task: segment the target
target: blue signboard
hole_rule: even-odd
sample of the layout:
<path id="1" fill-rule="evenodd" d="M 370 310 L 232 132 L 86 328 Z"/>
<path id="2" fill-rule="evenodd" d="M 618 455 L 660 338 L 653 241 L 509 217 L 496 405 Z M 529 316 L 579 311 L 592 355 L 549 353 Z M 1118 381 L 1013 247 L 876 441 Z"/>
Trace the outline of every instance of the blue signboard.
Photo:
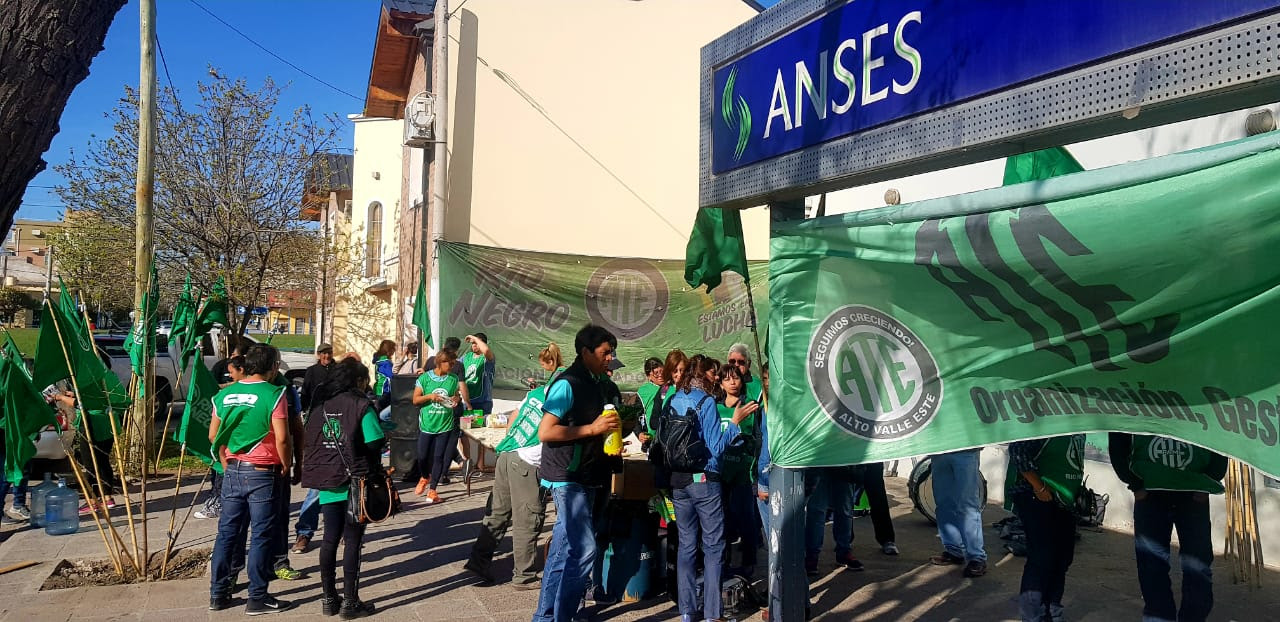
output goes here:
<path id="1" fill-rule="evenodd" d="M 991 2 L 857 0 L 843 4 L 740 56 L 716 66 L 713 71 L 712 173 L 720 173 L 918 114 L 1187 35 L 1207 28 L 1278 8 L 1280 0 L 1070 0 L 1006 0 Z"/>

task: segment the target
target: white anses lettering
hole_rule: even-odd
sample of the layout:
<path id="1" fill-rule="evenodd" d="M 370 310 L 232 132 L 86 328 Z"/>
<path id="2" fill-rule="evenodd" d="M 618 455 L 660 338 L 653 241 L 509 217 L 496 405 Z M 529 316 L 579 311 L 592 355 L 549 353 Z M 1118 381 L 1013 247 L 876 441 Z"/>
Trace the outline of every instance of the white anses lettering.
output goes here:
<path id="1" fill-rule="evenodd" d="M 789 109 L 785 85 L 782 75 L 781 70 L 776 73 L 775 85 L 771 101 L 769 114 L 765 126 L 763 137 L 765 139 L 769 138 L 774 118 L 781 115 L 785 131 L 793 130 L 793 126 Z"/>
<path id="2" fill-rule="evenodd" d="M 862 57 L 863 61 L 862 82 L 862 106 L 887 98 L 888 89 L 887 87 L 871 92 L 871 75 L 872 71 L 884 66 L 885 62 L 883 56 L 872 57 L 872 41 L 877 37 L 888 33 L 888 24 L 882 24 L 878 28 L 864 32 L 862 36 Z"/>
<path id="3" fill-rule="evenodd" d="M 904 27 L 909 22 L 922 23 L 921 11 L 913 11 L 904 16 L 899 22 L 894 33 L 894 44 L 897 55 L 910 63 L 912 67 L 911 79 L 905 84 L 900 84 L 894 79 L 893 84 L 893 91 L 897 94 L 907 94 L 917 85 L 922 68 L 920 52 L 906 42 L 903 36 Z"/>
<path id="4" fill-rule="evenodd" d="M 851 109 L 856 99 L 857 92 L 854 74 L 847 69 L 842 62 L 844 52 L 856 49 L 856 40 L 849 39 L 842 42 L 835 52 L 834 74 L 837 80 L 845 84 L 848 90 L 848 95 L 845 101 L 838 104 L 832 101 L 832 111 L 837 114 L 842 114 Z"/>
<path id="5" fill-rule="evenodd" d="M 816 92 L 812 78 L 804 61 L 800 61 L 795 64 L 795 76 L 796 82 L 794 127 L 802 127 L 804 106 L 801 100 L 802 94 L 807 93 L 810 102 L 819 120 L 825 120 L 827 112 L 827 80 L 826 82 L 828 52 L 824 51 L 820 54 L 819 69 L 819 76 L 823 77 Z"/>
<path id="6" fill-rule="evenodd" d="M 922 11 L 916 10 L 905 14 L 896 24 L 892 31 L 894 56 L 877 55 L 872 46 L 884 46 L 886 42 L 875 40 L 890 34 L 890 24 L 883 23 L 842 41 L 833 51 L 823 50 L 818 54 L 816 79 L 805 59 L 794 64 L 794 89 L 790 94 L 781 68 L 776 72 L 768 115 L 762 138 L 767 139 L 771 136 L 775 119 L 781 119 L 784 133 L 803 126 L 806 97 L 819 121 L 828 119 L 828 111 L 837 115 L 845 114 L 852 110 L 856 102 L 864 106 L 888 99 L 891 93 L 904 96 L 917 88 L 922 72 L 922 57 L 918 49 L 907 41 L 909 24 L 922 25 Z M 874 80 L 887 69 L 895 76 L 885 85 L 875 89 Z M 857 79 L 858 69 L 849 67 L 848 61 L 858 62 L 859 38 L 861 42 L 861 91 Z M 829 91 L 828 83 L 832 77 L 844 87 Z M 906 66 L 910 66 L 910 75 L 906 82 L 899 82 Z M 879 77 L 883 85 L 885 78 Z"/>

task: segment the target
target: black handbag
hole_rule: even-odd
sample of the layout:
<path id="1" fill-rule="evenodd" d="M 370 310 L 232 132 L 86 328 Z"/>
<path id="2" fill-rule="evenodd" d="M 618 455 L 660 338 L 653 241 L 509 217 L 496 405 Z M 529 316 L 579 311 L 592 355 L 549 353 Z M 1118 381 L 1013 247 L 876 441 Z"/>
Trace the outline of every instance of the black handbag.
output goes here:
<path id="1" fill-rule="evenodd" d="M 371 465 L 371 472 L 364 476 L 353 476 L 351 464 L 347 460 L 345 453 L 339 450 L 338 454 L 342 459 L 349 479 L 348 488 L 347 519 L 354 524 L 364 524 L 381 522 L 400 512 L 402 507 L 400 498 L 389 473 L 379 464 L 375 467 Z"/>
<path id="2" fill-rule="evenodd" d="M 380 523 L 401 511 L 401 501 L 390 475 L 380 467 L 377 472 L 363 477 L 350 477 L 347 510 L 348 520 L 357 524 Z"/>

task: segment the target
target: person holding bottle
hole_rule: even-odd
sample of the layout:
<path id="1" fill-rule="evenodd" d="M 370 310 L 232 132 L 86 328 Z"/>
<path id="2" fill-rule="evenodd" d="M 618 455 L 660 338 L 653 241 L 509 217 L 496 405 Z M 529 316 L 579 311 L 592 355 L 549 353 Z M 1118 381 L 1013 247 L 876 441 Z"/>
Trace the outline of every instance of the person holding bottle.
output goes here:
<path id="1" fill-rule="evenodd" d="M 419 421 L 418 458 L 420 478 L 414 492 L 420 496 L 425 494 L 428 505 L 442 501 L 436 490 L 441 479 L 447 474 L 448 464 L 447 457 L 452 455 L 450 438 L 457 425 L 453 415 L 455 405 L 459 399 L 467 410 L 471 408 L 467 386 L 450 373 L 455 354 L 448 350 L 441 350 L 435 357 L 435 367 L 421 374 L 415 385 L 412 401 L 415 406 L 421 406 Z"/>

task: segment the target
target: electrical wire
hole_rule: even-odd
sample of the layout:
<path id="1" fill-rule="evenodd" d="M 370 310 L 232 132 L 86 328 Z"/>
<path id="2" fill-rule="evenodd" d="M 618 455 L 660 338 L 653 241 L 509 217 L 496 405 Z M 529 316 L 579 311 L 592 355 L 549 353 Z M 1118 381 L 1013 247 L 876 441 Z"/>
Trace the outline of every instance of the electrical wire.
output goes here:
<path id="1" fill-rule="evenodd" d="M 352 94 L 324 80 L 282 57 L 256 41 L 206 8 L 195 0 L 188 0 L 194 5 L 214 19 L 222 24 L 259 49 L 304 75 L 326 86 L 335 91 L 363 103 L 363 98 Z"/>

